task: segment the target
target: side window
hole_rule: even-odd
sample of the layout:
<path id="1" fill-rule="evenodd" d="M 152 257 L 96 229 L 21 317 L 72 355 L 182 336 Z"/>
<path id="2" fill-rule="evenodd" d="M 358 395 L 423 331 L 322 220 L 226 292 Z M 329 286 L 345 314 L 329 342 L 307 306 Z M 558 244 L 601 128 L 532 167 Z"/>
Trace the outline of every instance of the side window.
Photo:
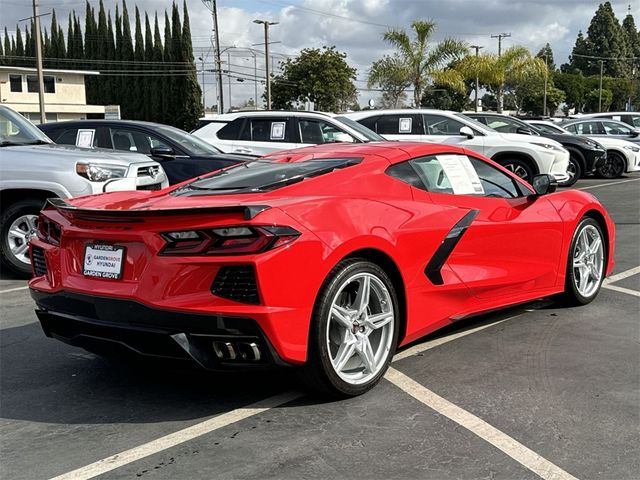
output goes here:
<path id="1" fill-rule="evenodd" d="M 464 124 L 454 119 L 443 116 L 428 114 L 424 114 L 423 116 L 427 134 L 430 135 L 458 135 Z"/>
<path id="2" fill-rule="evenodd" d="M 385 115 L 378 118 L 376 128 L 377 133 L 384 135 L 385 134 L 403 135 L 416 134 L 423 134 L 422 127 L 419 115 L 411 114 L 407 113 L 402 115 Z"/>
<path id="3" fill-rule="evenodd" d="M 377 120 L 381 117 L 377 116 L 371 116 L 373 117 L 369 117 L 357 120 L 360 124 L 366 127 L 375 132 L 376 132 L 376 124 Z"/>
<path id="4" fill-rule="evenodd" d="M 55 77 L 46 75 L 43 78 L 43 83 L 44 93 L 55 93 Z M 36 93 L 39 91 L 38 86 L 38 77 L 34 75 L 27 75 L 27 88 L 28 92 L 32 93 Z"/>
<path id="5" fill-rule="evenodd" d="M 22 75 L 16 74 L 11 74 L 9 75 L 10 85 L 10 91 L 13 92 L 21 92 L 23 91 L 22 80 Z"/>
<path id="6" fill-rule="evenodd" d="M 235 140 L 239 138 L 240 131 L 244 121 L 243 117 L 238 119 L 234 120 L 221 128 L 216 134 L 219 139 L 226 140 Z"/>
<path id="7" fill-rule="evenodd" d="M 413 186 L 435 193 L 484 196 L 489 197 L 514 198 L 529 194 L 513 178 L 485 162 L 479 159 L 458 154 L 442 154 L 416 158 L 404 163 L 394 165 L 387 169 L 387 174 Z"/>
<path id="8" fill-rule="evenodd" d="M 324 121 L 311 119 L 304 119 L 300 118 L 298 122 L 300 131 L 301 142 L 307 144 L 318 144 L 342 142 L 354 142 L 353 137 L 334 125 Z"/>
<path id="9" fill-rule="evenodd" d="M 601 126 L 600 122 L 596 121 L 589 122 L 583 122 L 570 126 L 573 127 L 572 132 L 582 135 L 590 135 L 605 134 L 604 130 Z"/>
<path id="10" fill-rule="evenodd" d="M 631 135 L 632 130 L 629 126 L 623 125 L 611 122 L 603 121 L 602 124 L 606 133 L 609 135 Z"/>
<path id="11" fill-rule="evenodd" d="M 114 150 L 129 151 L 137 151 L 136 143 L 131 133 L 125 130 L 121 129 L 114 128 L 110 128 L 110 134 Z"/>
<path id="12" fill-rule="evenodd" d="M 62 130 L 58 129 L 52 131 L 47 134 L 54 142 L 58 144 L 71 145 L 75 145 L 77 136 L 77 127 L 72 129 L 68 129 Z"/>
<path id="13" fill-rule="evenodd" d="M 270 142 L 291 142 L 290 121 L 285 118 L 250 118 L 244 130 L 249 132 L 251 141 Z M 246 137 L 246 132 L 243 132 L 243 137 Z"/>
<path id="14" fill-rule="evenodd" d="M 517 133 L 517 129 L 521 126 L 519 124 L 510 121 L 506 119 L 491 118 L 487 120 L 487 125 L 491 128 L 499 132 L 506 133 Z"/>

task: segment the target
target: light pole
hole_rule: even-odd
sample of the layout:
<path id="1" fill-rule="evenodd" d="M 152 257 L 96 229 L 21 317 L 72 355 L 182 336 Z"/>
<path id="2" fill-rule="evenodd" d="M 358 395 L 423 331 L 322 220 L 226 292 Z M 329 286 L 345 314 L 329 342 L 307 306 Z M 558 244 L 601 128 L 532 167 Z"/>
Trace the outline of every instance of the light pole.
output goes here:
<path id="1" fill-rule="evenodd" d="M 42 60 L 42 46 L 40 26 L 39 1 L 37 0 L 33 0 L 34 33 L 35 35 L 36 62 L 38 82 L 40 118 L 40 123 L 45 124 L 46 120 L 44 97 L 43 63 Z"/>
<path id="2" fill-rule="evenodd" d="M 205 83 L 205 71 L 204 64 L 205 66 L 205 61 L 203 57 L 197 57 L 199 58 L 197 59 L 201 61 L 202 77 L 202 92 L 203 110 L 206 115 L 206 101 L 205 94 L 206 96 Z"/>
<path id="3" fill-rule="evenodd" d="M 212 16 L 214 37 L 213 35 L 214 44 L 215 62 L 216 62 L 218 90 L 219 98 L 217 104 L 217 113 L 224 113 L 223 94 L 223 89 L 221 65 L 220 52 L 220 47 L 216 0 L 202 0 L 203 4 L 209 9 L 211 10 Z"/>
<path id="4" fill-rule="evenodd" d="M 479 112 L 479 84 L 478 65 L 476 65 L 476 69 L 475 90 L 475 112 Z M 479 56 L 479 50 L 485 47 L 477 45 L 470 45 L 472 46 L 470 47 L 475 49 L 475 53 L 476 59 L 477 60 Z"/>
<path id="5" fill-rule="evenodd" d="M 268 22 L 270 21 L 255 19 L 257 20 L 252 21 L 257 24 L 264 24 L 265 50 L 265 63 L 266 85 L 266 110 L 271 110 L 271 86 L 269 70 L 269 26 L 278 24 L 278 22 Z"/>
<path id="6" fill-rule="evenodd" d="M 598 112 L 602 112 L 602 93 L 603 73 L 603 65 L 604 61 L 603 60 L 599 60 L 600 64 L 600 69 L 599 90 L 599 105 Z"/>

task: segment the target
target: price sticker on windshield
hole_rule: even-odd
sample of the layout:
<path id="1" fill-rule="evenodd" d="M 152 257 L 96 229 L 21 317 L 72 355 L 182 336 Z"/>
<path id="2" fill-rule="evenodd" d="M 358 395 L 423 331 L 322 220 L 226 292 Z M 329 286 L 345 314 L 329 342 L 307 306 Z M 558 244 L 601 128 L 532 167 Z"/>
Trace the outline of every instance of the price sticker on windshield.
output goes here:
<path id="1" fill-rule="evenodd" d="M 436 157 L 449 180 L 452 189 L 455 194 L 484 194 L 484 189 L 477 173 L 467 156 L 463 155 L 455 155 L 437 155 Z"/>

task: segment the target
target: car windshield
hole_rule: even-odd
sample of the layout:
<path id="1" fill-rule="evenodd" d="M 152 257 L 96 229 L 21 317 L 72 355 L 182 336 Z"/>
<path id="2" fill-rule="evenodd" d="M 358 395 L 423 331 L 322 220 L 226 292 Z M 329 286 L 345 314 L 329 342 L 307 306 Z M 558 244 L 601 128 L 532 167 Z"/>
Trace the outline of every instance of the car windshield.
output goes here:
<path id="1" fill-rule="evenodd" d="M 220 150 L 196 136 L 190 134 L 179 129 L 167 126 L 159 126 L 156 127 L 159 132 L 165 135 L 178 144 L 192 156 L 203 155 L 213 155 L 222 153 Z"/>
<path id="2" fill-rule="evenodd" d="M 29 121 L 17 112 L 5 107 L 0 107 L 0 146 L 27 145 L 41 144 L 46 143 L 53 143 L 49 138 Z"/>
<path id="3" fill-rule="evenodd" d="M 484 132 L 495 132 L 497 131 L 480 122 L 472 118 L 460 113 L 454 113 L 455 116 L 458 117 L 471 124 L 477 129 Z"/>
<path id="4" fill-rule="evenodd" d="M 221 170 L 213 174 L 196 180 L 175 190 L 171 194 L 181 196 L 225 194 L 236 193 L 254 193 L 274 190 L 303 180 L 325 174 L 334 170 L 348 167 L 360 163 L 361 158 L 335 158 L 333 159 L 319 159 L 288 163 L 274 162 L 266 160 L 259 160 L 251 161 Z"/>
<path id="5" fill-rule="evenodd" d="M 555 125 L 535 123 L 536 124 L 532 124 L 541 131 L 546 133 L 557 134 L 561 134 L 572 135 L 572 133 L 565 129 L 559 126 Z"/>
<path id="6" fill-rule="evenodd" d="M 368 141 L 376 141 L 374 142 L 382 141 L 386 141 L 384 138 L 368 128 L 357 122 L 349 118 L 342 116 L 335 117 L 335 119 L 348 126 L 362 135 Z"/>

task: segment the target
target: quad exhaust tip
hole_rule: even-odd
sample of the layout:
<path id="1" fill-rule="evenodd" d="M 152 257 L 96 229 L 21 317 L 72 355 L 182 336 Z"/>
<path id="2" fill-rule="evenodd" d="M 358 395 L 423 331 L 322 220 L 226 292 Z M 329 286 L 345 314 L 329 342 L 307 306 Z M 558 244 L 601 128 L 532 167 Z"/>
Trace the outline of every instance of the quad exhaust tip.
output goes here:
<path id="1" fill-rule="evenodd" d="M 261 352 L 257 344 L 253 342 L 240 342 L 236 343 L 219 341 L 214 341 L 212 347 L 218 359 L 226 361 L 242 360 L 247 361 L 260 361 L 262 357 Z"/>

